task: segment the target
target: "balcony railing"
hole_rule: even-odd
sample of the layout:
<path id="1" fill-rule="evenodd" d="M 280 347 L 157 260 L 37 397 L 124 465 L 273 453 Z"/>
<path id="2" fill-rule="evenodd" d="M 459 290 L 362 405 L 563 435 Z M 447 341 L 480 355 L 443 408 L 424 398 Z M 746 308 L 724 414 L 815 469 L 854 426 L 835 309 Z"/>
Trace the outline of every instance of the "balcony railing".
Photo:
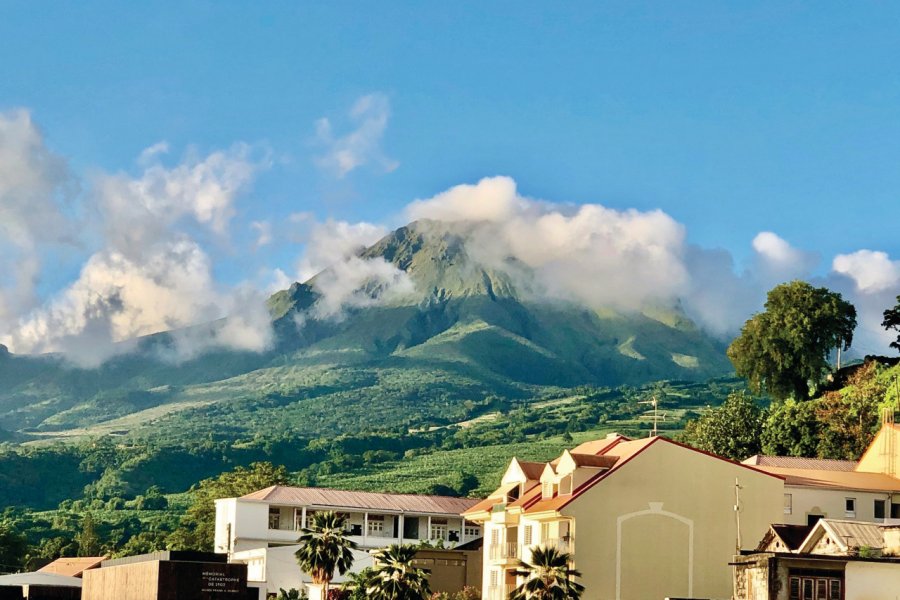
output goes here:
<path id="1" fill-rule="evenodd" d="M 493 586 L 489 587 L 487 597 L 490 600 L 507 600 L 512 592 L 514 591 L 516 586 L 509 584 L 511 585 Z"/>
<path id="2" fill-rule="evenodd" d="M 539 545 L 549 548 L 554 548 L 560 552 L 567 553 L 572 553 L 574 548 L 572 536 L 568 536 L 561 538 L 551 538 L 544 541 Z"/>
<path id="3" fill-rule="evenodd" d="M 519 545 L 515 542 L 505 542 L 507 543 L 493 544 L 490 546 L 489 553 L 491 560 L 497 560 L 516 559 L 520 557 L 520 550 Z"/>

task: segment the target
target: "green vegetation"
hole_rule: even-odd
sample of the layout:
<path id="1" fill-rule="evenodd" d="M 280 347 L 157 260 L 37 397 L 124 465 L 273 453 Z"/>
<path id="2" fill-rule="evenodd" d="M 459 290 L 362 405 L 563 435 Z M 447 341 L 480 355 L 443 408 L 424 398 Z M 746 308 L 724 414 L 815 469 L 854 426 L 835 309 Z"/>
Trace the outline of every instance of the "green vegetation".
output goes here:
<path id="1" fill-rule="evenodd" d="M 580 572 L 572 568 L 573 561 L 572 556 L 553 547 L 545 547 L 537 546 L 531 549 L 531 564 L 520 560 L 516 575 L 524 577 L 525 581 L 516 588 L 510 595 L 510 600 L 578 600 L 584 592 L 584 586 L 575 580 L 581 576 Z"/>
<path id="2" fill-rule="evenodd" d="M 346 535 L 347 518 L 331 511 L 313 513 L 309 527 L 303 529 L 299 540 L 300 546 L 295 555 L 301 569 L 311 577 L 313 583 L 324 585 L 324 591 L 327 598 L 329 585 L 336 572 L 342 576 L 349 571 L 353 562 L 353 552 L 357 545 Z"/>
<path id="3" fill-rule="evenodd" d="M 882 326 L 887 330 L 893 330 L 898 332 L 897 338 L 889 346 L 900 350 L 900 296 L 897 296 L 897 304 L 893 307 L 885 310 L 883 314 L 883 319 Z"/>
<path id="4" fill-rule="evenodd" d="M 792 397 L 798 400 L 806 400 L 830 370 L 827 358 L 831 351 L 841 346 L 845 351 L 850 347 L 856 323 L 856 309 L 838 294 L 825 288 L 816 288 L 802 281 L 795 281 L 774 287 L 768 294 L 764 312 L 756 314 L 746 322 L 739 337 L 732 342 L 727 352 L 738 375 L 746 377 L 752 389 L 758 393 L 767 393 L 774 398 L 781 400 Z"/>
<path id="5" fill-rule="evenodd" d="M 760 452 L 761 446 L 760 436 L 763 412 L 751 396 L 742 391 L 730 394 L 727 400 L 719 407 L 709 410 L 699 418 L 688 423 L 681 437 L 683 441 L 692 446 L 715 454 L 739 461 Z"/>
<path id="6" fill-rule="evenodd" d="M 432 596 L 427 572 L 412 565 L 416 555 L 417 547 L 412 545 L 405 545 L 393 544 L 375 552 L 374 557 L 375 566 L 367 571 L 362 581 L 354 582 L 355 586 L 363 587 L 365 591 L 365 597 L 377 600 L 427 600 Z"/>

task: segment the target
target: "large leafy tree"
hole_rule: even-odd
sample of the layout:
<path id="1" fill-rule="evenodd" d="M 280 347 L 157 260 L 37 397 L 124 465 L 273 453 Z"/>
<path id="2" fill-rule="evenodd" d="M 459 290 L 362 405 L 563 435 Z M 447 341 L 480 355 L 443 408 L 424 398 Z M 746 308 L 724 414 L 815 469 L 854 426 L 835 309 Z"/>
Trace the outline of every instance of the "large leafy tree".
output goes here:
<path id="1" fill-rule="evenodd" d="M 347 518 L 331 511 L 313 513 L 308 527 L 303 529 L 299 540 L 300 546 L 295 555 L 302 570 L 309 574 L 315 584 L 324 584 L 326 593 L 336 570 L 342 575 L 349 570 L 353 562 L 353 550 L 357 546 L 346 534 Z"/>
<path id="2" fill-rule="evenodd" d="M 15 530 L 12 524 L 7 522 L 0 522 L 0 573 L 14 571 L 21 567 L 28 547 L 26 539 L 24 535 Z"/>
<path id="3" fill-rule="evenodd" d="M 900 332 L 900 296 L 897 296 L 897 304 L 892 308 L 885 310 L 883 314 L 883 319 L 882 326 L 887 330 L 894 330 Z M 890 344 L 891 347 L 900 350 L 900 333 L 898 333 L 897 339 Z"/>
<path id="4" fill-rule="evenodd" d="M 782 402 L 773 403 L 766 412 L 763 422 L 763 427 L 761 435 L 762 451 L 765 455 L 786 456 L 811 457 L 817 456 L 817 449 L 822 427 L 816 416 L 816 406 L 814 402 L 805 402 L 789 399 Z"/>
<path id="5" fill-rule="evenodd" d="M 572 556 L 553 547 L 538 546 L 531 549 L 531 563 L 520 562 L 515 575 L 526 578 L 510 595 L 510 600 L 579 600 L 584 591 L 584 586 L 574 580 L 582 574 L 571 567 Z"/>
<path id="6" fill-rule="evenodd" d="M 377 551 L 373 555 L 375 564 L 374 568 L 368 572 L 363 583 L 366 598 L 378 600 L 426 600 L 432 596 L 427 572 L 412 565 L 417 551 L 416 546 L 394 544 Z"/>
<path id="7" fill-rule="evenodd" d="M 792 397 L 803 400 L 810 396 L 811 386 L 817 385 L 829 370 L 827 358 L 830 352 L 837 347 L 850 348 L 856 323 L 856 309 L 837 293 L 825 288 L 816 288 L 803 281 L 795 281 L 776 286 L 768 294 L 764 311 L 755 315 L 746 322 L 739 337 L 732 342 L 727 352 L 738 374 L 748 380 L 751 387 L 757 393 L 765 392 L 777 399 Z"/>
<path id="8" fill-rule="evenodd" d="M 762 411 L 746 392 L 732 392 L 721 406 L 708 410 L 698 419 L 688 422 L 682 435 L 682 441 L 696 448 L 735 460 L 741 460 L 760 452 L 761 446 Z"/>
<path id="9" fill-rule="evenodd" d="M 219 498 L 238 497 L 274 485 L 285 485 L 288 480 L 286 468 L 282 466 L 277 467 L 268 462 L 256 462 L 247 467 L 238 467 L 232 471 L 223 473 L 217 477 L 203 480 L 191 490 L 192 503 L 186 512 L 177 530 L 173 532 L 168 541 L 168 548 L 175 550 L 200 550 L 209 551 L 213 550 L 215 527 L 215 500 Z"/>

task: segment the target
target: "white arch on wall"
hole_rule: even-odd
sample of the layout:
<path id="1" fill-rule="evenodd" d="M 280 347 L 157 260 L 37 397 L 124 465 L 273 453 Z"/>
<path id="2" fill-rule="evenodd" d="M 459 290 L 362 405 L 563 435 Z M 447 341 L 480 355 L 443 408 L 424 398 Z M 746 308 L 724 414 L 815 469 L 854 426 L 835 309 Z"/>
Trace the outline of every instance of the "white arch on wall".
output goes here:
<path id="1" fill-rule="evenodd" d="M 622 526 L 624 522 L 634 518 L 650 515 L 654 515 L 668 517 L 687 525 L 689 534 L 688 545 L 688 596 L 693 596 L 694 537 L 694 521 L 678 514 L 663 510 L 663 502 L 649 502 L 649 509 L 630 513 L 622 515 L 617 518 L 616 563 L 616 600 L 621 600 L 622 541 Z"/>

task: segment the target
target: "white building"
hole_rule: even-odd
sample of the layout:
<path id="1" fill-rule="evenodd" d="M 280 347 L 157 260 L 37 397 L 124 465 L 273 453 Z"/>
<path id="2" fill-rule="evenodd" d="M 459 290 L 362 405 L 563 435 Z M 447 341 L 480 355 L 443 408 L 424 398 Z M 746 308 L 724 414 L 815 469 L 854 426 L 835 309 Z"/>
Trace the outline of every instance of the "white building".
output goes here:
<path id="1" fill-rule="evenodd" d="M 474 499 L 404 494 L 389 494 L 280 486 L 273 486 L 238 498 L 216 499 L 215 551 L 229 554 L 231 561 L 248 563 L 248 581 L 266 582 L 268 591 L 275 594 L 279 588 L 301 588 L 308 579 L 300 570 L 294 557 L 300 533 L 316 511 L 333 511 L 347 515 L 350 537 L 359 547 L 352 571 L 357 571 L 372 564 L 366 551 L 396 543 L 415 544 L 425 540 L 451 548 L 482 538 L 482 527 L 459 516 L 479 501 Z"/>

